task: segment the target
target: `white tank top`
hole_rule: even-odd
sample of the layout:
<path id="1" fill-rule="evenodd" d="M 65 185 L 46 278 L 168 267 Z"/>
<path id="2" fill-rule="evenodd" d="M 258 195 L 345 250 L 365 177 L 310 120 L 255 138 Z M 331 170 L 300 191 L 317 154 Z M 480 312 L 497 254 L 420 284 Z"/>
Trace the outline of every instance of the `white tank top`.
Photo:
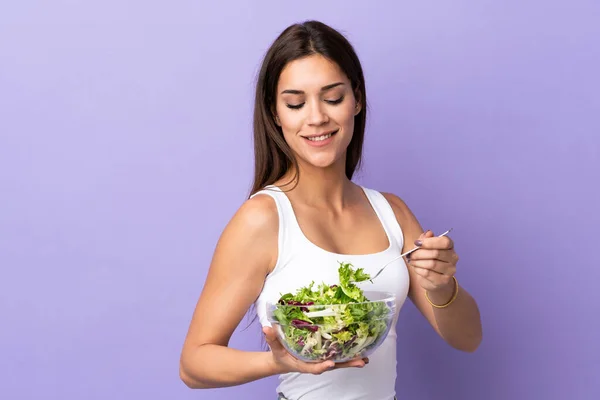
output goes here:
<path id="1" fill-rule="evenodd" d="M 308 240 L 301 230 L 287 195 L 276 187 L 270 186 L 254 195 L 267 194 L 275 200 L 279 217 L 278 250 L 278 259 L 273 270 L 266 278 L 263 289 L 256 302 L 256 310 L 262 326 L 270 326 L 266 313 L 266 302 L 276 302 L 283 293 L 292 292 L 314 280 L 316 285 L 322 282 L 338 283 L 338 262 L 349 262 L 373 275 L 385 264 L 401 253 L 403 245 L 403 234 L 390 205 L 381 193 L 362 187 L 387 236 L 389 245 L 387 249 L 377 253 L 362 255 L 345 255 L 328 252 Z M 347 400 L 393 400 L 395 396 L 396 366 L 396 344 L 397 336 L 395 327 L 399 312 L 406 299 L 409 287 L 409 277 L 407 267 L 403 258 L 389 265 L 373 283 L 367 281 L 357 284 L 363 289 L 393 292 L 397 298 L 396 314 L 388 335 L 380 346 L 369 358 L 370 362 L 363 368 L 345 368 L 326 372 L 320 375 L 297 373 L 280 374 L 277 392 L 291 400 L 322 400 L 326 399 Z"/>

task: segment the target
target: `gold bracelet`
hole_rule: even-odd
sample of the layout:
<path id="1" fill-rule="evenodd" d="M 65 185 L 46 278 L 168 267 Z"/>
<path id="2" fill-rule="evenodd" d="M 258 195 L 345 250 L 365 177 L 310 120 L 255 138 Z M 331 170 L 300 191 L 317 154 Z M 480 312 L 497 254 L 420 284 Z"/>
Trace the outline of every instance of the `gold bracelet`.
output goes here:
<path id="1" fill-rule="evenodd" d="M 428 302 L 434 307 L 439 309 L 448 307 L 450 304 L 454 302 L 457 297 L 458 293 L 459 287 L 457 280 L 455 276 L 453 276 L 455 287 L 454 292 L 452 297 L 446 304 L 442 305 L 438 305 L 433 303 L 430 299 L 428 295 L 427 291 L 425 291 L 425 296 Z"/>

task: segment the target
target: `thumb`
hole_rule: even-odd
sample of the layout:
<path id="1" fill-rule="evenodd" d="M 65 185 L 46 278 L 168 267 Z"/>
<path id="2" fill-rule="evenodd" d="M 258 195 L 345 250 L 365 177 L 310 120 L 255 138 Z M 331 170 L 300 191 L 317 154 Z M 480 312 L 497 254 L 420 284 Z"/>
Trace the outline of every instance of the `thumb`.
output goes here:
<path id="1" fill-rule="evenodd" d="M 274 327 L 272 327 L 264 326 L 262 329 L 266 339 L 267 343 L 273 352 L 273 350 L 278 350 L 282 348 L 282 346 L 277 337 Z"/>
<path id="2" fill-rule="evenodd" d="M 434 235 L 434 233 L 430 230 L 426 230 L 420 235 L 419 239 L 423 239 L 433 237 Z"/>

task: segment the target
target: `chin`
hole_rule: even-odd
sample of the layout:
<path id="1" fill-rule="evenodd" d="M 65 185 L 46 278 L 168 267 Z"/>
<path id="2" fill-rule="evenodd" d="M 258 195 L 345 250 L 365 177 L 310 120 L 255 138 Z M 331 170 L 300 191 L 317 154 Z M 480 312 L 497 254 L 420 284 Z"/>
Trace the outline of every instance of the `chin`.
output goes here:
<path id="1" fill-rule="evenodd" d="M 341 156 L 333 155 L 322 154 L 317 156 L 308 157 L 304 158 L 303 162 L 309 165 L 309 166 L 324 169 L 330 168 L 343 161 Z"/>
<path id="2" fill-rule="evenodd" d="M 295 154 L 299 162 L 305 166 L 310 167 L 324 169 L 330 169 L 340 164 L 345 165 L 345 154 L 350 143 L 351 137 L 347 138 L 342 136 L 323 146 L 319 147 L 313 147 L 306 144 L 306 139 L 302 138 L 300 142 L 292 141 L 292 150 Z M 337 137 L 337 132 L 333 137 Z"/>

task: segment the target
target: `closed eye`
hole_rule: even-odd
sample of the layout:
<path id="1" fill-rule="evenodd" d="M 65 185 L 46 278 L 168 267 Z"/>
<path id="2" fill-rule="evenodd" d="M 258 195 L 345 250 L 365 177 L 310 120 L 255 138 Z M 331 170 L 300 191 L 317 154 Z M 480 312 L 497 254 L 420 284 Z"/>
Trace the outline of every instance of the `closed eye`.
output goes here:
<path id="1" fill-rule="evenodd" d="M 331 105 L 335 105 L 339 104 L 344 100 L 344 96 L 341 96 L 340 98 L 333 100 L 325 100 L 325 102 Z M 305 103 L 304 101 L 303 103 L 295 104 L 286 104 L 287 107 L 291 109 L 299 109 L 303 107 Z"/>
<path id="2" fill-rule="evenodd" d="M 334 105 L 339 104 L 344 100 L 344 96 L 342 96 L 338 99 L 334 100 L 326 100 L 327 103 L 330 104 Z"/>

